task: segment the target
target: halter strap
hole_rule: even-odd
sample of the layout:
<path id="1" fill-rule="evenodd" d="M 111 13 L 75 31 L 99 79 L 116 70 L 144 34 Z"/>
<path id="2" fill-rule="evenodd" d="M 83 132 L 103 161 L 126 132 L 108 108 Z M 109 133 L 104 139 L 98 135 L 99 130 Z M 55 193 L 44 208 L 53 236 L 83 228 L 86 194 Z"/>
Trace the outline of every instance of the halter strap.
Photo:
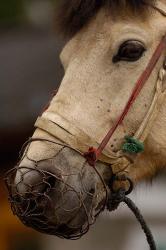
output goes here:
<path id="1" fill-rule="evenodd" d="M 43 113 L 42 117 L 38 117 L 38 118 L 35 124 L 35 127 L 47 132 L 48 133 L 59 140 L 68 145 L 81 154 L 89 149 L 89 145 L 94 145 L 92 146 L 97 147 L 99 146 L 99 142 L 98 142 L 82 130 L 78 128 L 73 124 L 70 123 L 70 122 L 60 115 L 54 112 L 55 113 L 47 111 Z M 100 158 L 101 161 L 107 163 L 111 164 L 116 160 L 117 156 L 113 152 L 109 152 L 106 148 L 101 155 Z"/>

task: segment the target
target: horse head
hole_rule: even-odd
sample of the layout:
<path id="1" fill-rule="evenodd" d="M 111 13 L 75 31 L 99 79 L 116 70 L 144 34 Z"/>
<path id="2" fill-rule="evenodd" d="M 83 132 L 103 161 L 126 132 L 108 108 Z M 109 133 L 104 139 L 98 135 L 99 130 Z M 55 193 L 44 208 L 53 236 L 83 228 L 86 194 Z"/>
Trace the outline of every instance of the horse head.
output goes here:
<path id="1" fill-rule="evenodd" d="M 166 54 L 166 6 L 163 1 L 144 1 L 125 1 L 118 1 L 118 5 L 112 3 L 116 1 L 93 1 L 64 1 L 61 25 L 66 33 L 70 33 L 70 38 L 60 56 L 65 72 L 60 88 L 47 109 L 37 121 L 35 125 L 36 129 L 31 139 L 25 144 L 22 156 L 16 168 L 10 171 L 6 179 L 13 211 L 17 214 L 23 223 L 45 233 L 52 234 L 67 238 L 77 238 L 86 233 L 90 225 L 94 223 L 97 216 L 106 206 L 108 198 L 111 194 L 110 183 L 114 175 L 119 176 L 119 180 L 115 181 L 113 185 L 114 189 L 122 188 L 129 189 L 129 179 L 135 184 L 144 178 L 150 178 L 162 167 L 166 165 L 165 115 L 166 111 L 164 75 L 166 67 L 163 63 L 165 59 Z M 109 137 L 107 133 L 111 127 L 115 129 Z M 107 144 L 101 144 L 106 133 Z M 143 78 L 146 80 L 140 89 Z M 150 65 L 151 71 L 147 75 Z M 137 81 L 137 88 L 134 87 Z"/>

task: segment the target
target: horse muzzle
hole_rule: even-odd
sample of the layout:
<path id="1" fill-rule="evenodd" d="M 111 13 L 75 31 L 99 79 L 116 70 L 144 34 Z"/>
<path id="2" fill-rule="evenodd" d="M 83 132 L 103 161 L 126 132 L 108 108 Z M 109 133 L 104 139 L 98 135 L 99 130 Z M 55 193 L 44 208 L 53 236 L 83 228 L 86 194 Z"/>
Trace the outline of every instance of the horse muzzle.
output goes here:
<path id="1" fill-rule="evenodd" d="M 80 237 L 88 231 L 90 226 L 94 223 L 97 216 L 105 207 L 107 194 L 106 186 L 104 184 L 101 180 L 99 172 L 90 166 L 80 154 L 69 148 L 64 148 L 56 157 L 38 162 L 30 161 L 28 166 L 20 164 L 8 173 L 6 178 L 6 182 L 9 192 L 9 198 L 13 212 L 25 225 L 33 228 L 40 232 L 52 235 L 56 235 L 63 238 L 72 239 L 76 239 Z M 70 154 L 70 159 L 66 158 Z"/>

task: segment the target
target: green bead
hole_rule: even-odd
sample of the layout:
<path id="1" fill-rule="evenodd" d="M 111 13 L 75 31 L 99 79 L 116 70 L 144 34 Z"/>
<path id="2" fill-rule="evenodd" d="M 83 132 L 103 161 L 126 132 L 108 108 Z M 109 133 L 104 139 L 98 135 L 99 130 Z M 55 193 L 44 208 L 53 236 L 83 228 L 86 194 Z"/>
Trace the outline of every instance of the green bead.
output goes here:
<path id="1" fill-rule="evenodd" d="M 144 151 L 144 144 L 138 140 L 133 137 L 127 136 L 125 138 L 126 142 L 123 144 L 122 148 L 123 152 L 127 153 L 136 154 L 140 153 Z"/>

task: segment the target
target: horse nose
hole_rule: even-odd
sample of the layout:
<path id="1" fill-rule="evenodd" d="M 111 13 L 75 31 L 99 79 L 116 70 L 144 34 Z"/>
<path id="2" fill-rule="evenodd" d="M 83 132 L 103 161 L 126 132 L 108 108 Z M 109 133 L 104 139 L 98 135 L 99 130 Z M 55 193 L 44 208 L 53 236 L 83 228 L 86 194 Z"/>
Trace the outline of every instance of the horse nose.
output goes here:
<path id="1" fill-rule="evenodd" d="M 9 176 L 9 189 L 12 182 L 12 196 L 16 194 L 24 199 L 28 198 L 36 199 L 37 196 L 47 195 L 47 197 L 51 197 L 52 201 L 59 203 L 58 199 L 61 194 L 61 200 L 65 198 L 62 197 L 70 196 L 74 201 L 79 199 L 76 199 L 76 192 L 80 192 L 84 190 L 80 179 L 81 173 L 86 169 L 79 166 L 78 161 L 81 165 L 85 162 L 83 158 L 75 152 L 71 152 L 71 149 L 66 148 L 57 155 L 50 158 L 37 161 L 33 161 L 26 157 L 20 164 Z M 87 181 L 88 188 L 87 192 L 89 192 L 91 183 Z"/>
<path id="2" fill-rule="evenodd" d="M 50 159 L 37 162 L 31 161 L 21 162 L 21 165 L 9 173 L 6 179 L 6 183 L 9 191 L 9 197 L 14 214 L 17 215 L 24 224 L 41 232 L 66 238 L 74 239 L 79 237 L 86 233 L 90 225 L 94 223 L 96 217 L 100 211 L 104 209 L 106 197 L 106 190 L 100 177 L 94 169 L 90 167 L 83 157 L 79 153 L 67 148 L 58 155 Z M 100 188 L 101 192 L 97 192 Z"/>
<path id="3" fill-rule="evenodd" d="M 45 193 L 45 192 L 54 188 L 60 175 L 60 171 L 54 167 L 50 164 L 45 163 L 44 167 L 37 167 L 34 165 L 28 166 L 30 167 L 24 166 L 20 166 L 17 170 L 14 182 L 16 188 L 18 193 L 23 196 L 30 196 L 30 194 L 39 193 Z"/>

